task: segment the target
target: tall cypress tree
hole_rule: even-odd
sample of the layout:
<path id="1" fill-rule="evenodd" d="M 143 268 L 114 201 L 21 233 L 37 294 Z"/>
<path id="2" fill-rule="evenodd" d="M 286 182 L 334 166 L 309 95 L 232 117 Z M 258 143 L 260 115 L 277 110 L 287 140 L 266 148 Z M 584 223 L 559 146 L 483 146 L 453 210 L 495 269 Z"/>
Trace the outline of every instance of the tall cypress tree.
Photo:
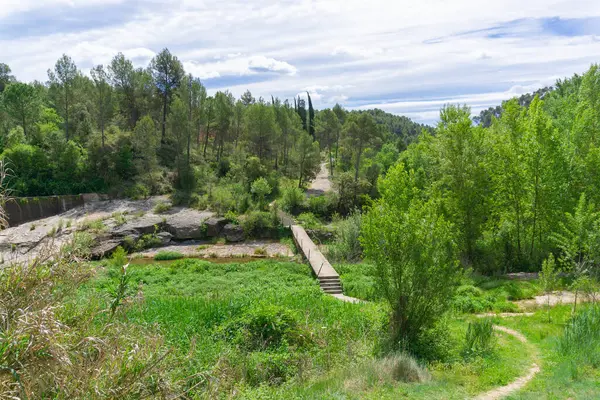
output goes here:
<path id="1" fill-rule="evenodd" d="M 307 131 L 307 115 L 305 105 L 305 101 L 298 96 L 297 103 L 297 112 L 300 117 L 302 122 L 302 126 L 305 131 Z"/>
<path id="2" fill-rule="evenodd" d="M 315 128 L 314 121 L 315 115 L 314 110 L 309 92 L 307 90 L 308 104 L 308 131 L 314 141 L 315 135 Z"/>

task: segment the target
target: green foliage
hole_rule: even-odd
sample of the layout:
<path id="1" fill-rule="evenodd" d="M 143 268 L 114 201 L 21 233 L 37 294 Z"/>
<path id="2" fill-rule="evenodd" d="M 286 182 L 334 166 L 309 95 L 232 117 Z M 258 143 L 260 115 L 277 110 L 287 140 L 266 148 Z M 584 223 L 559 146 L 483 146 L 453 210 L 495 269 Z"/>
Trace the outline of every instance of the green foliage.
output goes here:
<path id="1" fill-rule="evenodd" d="M 154 256 L 154 260 L 159 261 L 171 260 L 175 260 L 180 259 L 186 257 L 182 253 L 175 251 L 160 251 Z"/>
<path id="2" fill-rule="evenodd" d="M 583 309 L 573 316 L 566 326 L 563 333 L 558 342 L 558 350 L 562 356 L 569 357 L 574 362 L 580 364 L 580 367 L 584 365 L 591 365 L 595 368 L 600 367 L 600 331 L 597 326 L 600 326 L 600 307 L 596 305 Z"/>
<path id="3" fill-rule="evenodd" d="M 365 254 L 376 265 L 379 285 L 392 310 L 391 324 L 393 340 L 397 346 L 409 345 L 416 340 L 422 331 L 433 326 L 449 307 L 462 273 L 457 261 L 455 239 L 451 224 L 439 213 L 437 203 L 430 201 L 425 203 L 413 197 L 416 192 L 402 164 L 397 164 L 382 183 L 382 198 L 376 202 L 363 219 L 361 240 Z"/>
<path id="4" fill-rule="evenodd" d="M 335 209 L 335 198 L 330 195 L 323 196 L 315 196 L 307 198 L 307 207 L 310 212 L 317 216 L 321 218 L 326 218 L 331 217 Z"/>
<path id="5" fill-rule="evenodd" d="M 491 319 L 483 318 L 470 323 L 469 323 L 465 338 L 463 354 L 466 357 L 482 356 L 488 354 L 493 351 L 494 343 L 494 331 Z"/>
<path id="6" fill-rule="evenodd" d="M 251 189 L 251 193 L 255 196 L 259 209 L 259 210 L 263 210 L 266 206 L 265 201 L 266 196 L 270 194 L 272 190 L 272 188 L 266 179 L 261 177 L 252 182 Z"/>
<path id="7" fill-rule="evenodd" d="M 153 209 L 153 212 L 157 214 L 161 214 L 166 212 L 170 210 L 172 208 L 172 204 L 167 202 L 158 202 Z"/>
<path id="8" fill-rule="evenodd" d="M 274 234 L 279 225 L 279 221 L 276 215 L 272 212 L 252 211 L 244 216 L 241 222 L 245 233 L 249 237 L 268 237 Z"/>
<path id="9" fill-rule="evenodd" d="M 301 225 L 306 229 L 316 229 L 321 228 L 322 224 L 317 217 L 313 214 L 309 212 L 304 212 L 306 213 L 302 213 L 296 217 L 296 219 L 300 225 Z"/>
<path id="10" fill-rule="evenodd" d="M 355 262 L 360 260 L 363 252 L 360 238 L 362 223 L 362 215 L 356 212 L 336 224 L 335 235 L 335 239 L 328 249 L 328 254 L 333 260 L 340 261 Z"/>
<path id="11" fill-rule="evenodd" d="M 282 209 L 293 214 L 296 214 L 302 209 L 305 198 L 304 192 L 299 188 L 292 185 L 288 185 L 282 189 L 282 195 L 280 203 Z"/>

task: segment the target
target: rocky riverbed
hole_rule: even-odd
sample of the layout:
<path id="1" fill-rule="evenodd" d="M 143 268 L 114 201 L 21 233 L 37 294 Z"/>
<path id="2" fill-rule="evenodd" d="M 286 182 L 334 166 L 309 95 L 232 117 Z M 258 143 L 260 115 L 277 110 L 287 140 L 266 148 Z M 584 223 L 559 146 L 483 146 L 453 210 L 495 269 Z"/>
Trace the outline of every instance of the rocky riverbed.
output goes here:
<path id="1" fill-rule="evenodd" d="M 151 234 L 153 246 L 166 246 L 219 237 L 224 238 L 227 243 L 239 243 L 245 240 L 244 230 L 239 226 L 229 223 L 223 218 L 219 218 L 212 212 L 179 207 L 174 207 L 162 213 L 154 212 L 156 205 L 167 201 L 166 197 L 155 197 L 141 201 L 121 200 L 97 201 L 55 216 L 8 228 L 0 232 L 0 261 L 4 263 L 25 261 L 36 257 L 40 252 L 56 250 L 71 240 L 77 231 L 86 231 L 95 238 L 91 253 L 94 258 L 100 258 L 109 254 L 120 245 L 132 245 Z M 243 252 L 254 251 L 257 242 L 246 249 L 239 248 Z M 273 252 L 280 253 L 284 249 L 276 248 Z M 214 253 L 220 253 L 215 248 Z"/>

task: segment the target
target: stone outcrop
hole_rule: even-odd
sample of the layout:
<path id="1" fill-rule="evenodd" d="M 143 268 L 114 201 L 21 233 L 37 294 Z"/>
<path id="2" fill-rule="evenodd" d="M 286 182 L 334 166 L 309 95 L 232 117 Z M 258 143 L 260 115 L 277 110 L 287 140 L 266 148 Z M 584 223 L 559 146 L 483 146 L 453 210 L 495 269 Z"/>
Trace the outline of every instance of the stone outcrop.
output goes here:
<path id="1" fill-rule="evenodd" d="M 228 219 L 222 218 L 212 217 L 207 220 L 205 224 L 206 224 L 206 233 L 208 237 L 218 237 L 222 232 L 224 228 L 228 223 Z"/>
<path id="2" fill-rule="evenodd" d="M 223 229 L 222 234 L 228 242 L 238 242 L 243 241 L 245 237 L 243 228 L 241 226 L 229 223 L 225 225 Z"/>
<path id="3" fill-rule="evenodd" d="M 168 232 L 172 234 L 174 239 L 178 240 L 199 239 L 206 238 L 206 227 L 205 222 L 215 215 L 211 212 L 204 211 L 202 212 L 191 209 L 183 209 L 175 213 L 166 216 L 165 229 Z"/>

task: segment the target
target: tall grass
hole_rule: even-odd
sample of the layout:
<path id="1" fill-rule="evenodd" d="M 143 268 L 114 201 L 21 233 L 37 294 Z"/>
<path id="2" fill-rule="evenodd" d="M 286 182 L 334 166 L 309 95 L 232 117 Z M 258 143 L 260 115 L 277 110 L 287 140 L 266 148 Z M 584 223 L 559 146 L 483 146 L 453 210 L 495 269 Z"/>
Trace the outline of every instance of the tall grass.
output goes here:
<path id="1" fill-rule="evenodd" d="M 469 323 L 465 337 L 465 341 L 463 353 L 464 357 L 483 356 L 492 352 L 495 342 L 493 332 L 493 325 L 491 319 L 485 319 L 477 320 Z"/>
<path id="2" fill-rule="evenodd" d="M 572 360 L 579 364 L 586 364 L 595 367 L 600 366 L 600 306 L 594 305 L 583 309 L 573 316 L 566 326 L 564 331 L 558 342 L 558 350 L 561 355 Z"/>

